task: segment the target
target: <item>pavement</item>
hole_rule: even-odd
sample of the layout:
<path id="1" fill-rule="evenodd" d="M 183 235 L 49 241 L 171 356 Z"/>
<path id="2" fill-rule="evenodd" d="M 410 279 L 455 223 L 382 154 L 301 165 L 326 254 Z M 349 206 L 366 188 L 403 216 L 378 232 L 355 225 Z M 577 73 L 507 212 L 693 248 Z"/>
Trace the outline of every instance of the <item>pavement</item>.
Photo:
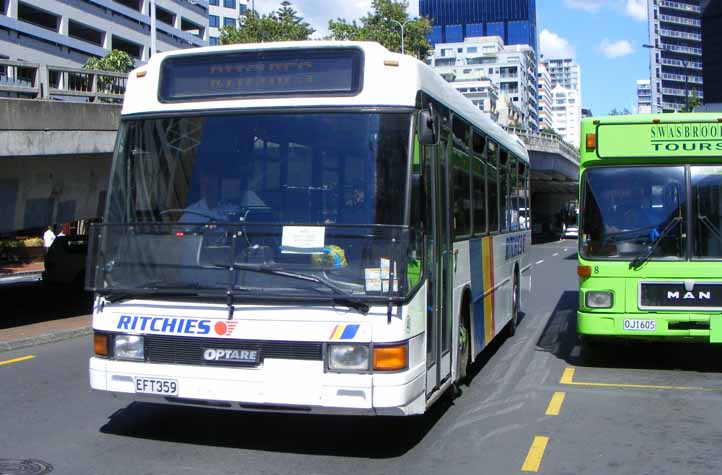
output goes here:
<path id="1" fill-rule="evenodd" d="M 42 344 L 60 341 L 67 339 L 85 335 L 89 335 L 92 331 L 91 323 L 92 315 L 85 315 L 81 316 L 73 317 L 63 319 L 18 326 L 5 329 L 0 329 L 0 352 L 16 350 Z"/>

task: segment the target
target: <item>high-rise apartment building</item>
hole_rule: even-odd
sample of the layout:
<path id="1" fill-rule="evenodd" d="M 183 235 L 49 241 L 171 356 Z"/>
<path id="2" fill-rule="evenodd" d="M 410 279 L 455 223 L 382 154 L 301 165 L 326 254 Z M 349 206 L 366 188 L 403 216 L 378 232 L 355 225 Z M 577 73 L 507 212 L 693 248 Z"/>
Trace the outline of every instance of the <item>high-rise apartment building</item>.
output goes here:
<path id="1" fill-rule="evenodd" d="M 704 75 L 703 94 L 706 103 L 722 103 L 722 46 L 722 4 L 722 0 L 702 0 L 702 32 L 703 44 L 708 46 L 703 49 L 703 67 Z"/>
<path id="2" fill-rule="evenodd" d="M 0 0 L 0 58 L 49 65 L 68 67 L 81 67 L 89 57 L 100 57 L 114 49 L 125 51 L 135 60 L 141 62 L 147 61 L 150 56 L 151 36 L 150 0 Z M 208 32 L 208 13 L 206 0 L 156 0 L 157 52 L 206 45 Z"/>
<path id="3" fill-rule="evenodd" d="M 693 95 L 703 98 L 702 28 L 700 0 L 649 0 L 649 27 L 650 49 L 650 59 L 652 98 L 652 112 L 666 112 L 677 111 L 685 108 L 689 97 Z"/>
<path id="4" fill-rule="evenodd" d="M 535 54 L 531 47 L 524 45 L 505 46 L 501 38 L 496 37 L 469 37 L 461 42 L 436 44 L 429 62 L 436 70 L 450 82 L 472 75 L 476 77 L 488 77 L 498 87 L 500 95 L 504 94 L 509 97 L 509 102 L 520 111 L 518 127 L 538 130 L 538 115 Z"/>
<path id="5" fill-rule="evenodd" d="M 652 112 L 652 96 L 651 85 L 650 80 L 647 79 L 643 80 L 637 80 L 636 83 L 637 103 L 636 108 L 636 113 L 643 114 L 647 114 Z"/>
<path id="6" fill-rule="evenodd" d="M 208 19 L 209 27 L 209 45 L 219 45 L 221 30 L 227 26 L 238 26 L 239 17 L 245 13 L 248 7 L 246 0 L 208 0 L 208 11 L 209 15 Z"/>
<path id="7" fill-rule="evenodd" d="M 529 45 L 536 53 L 538 49 L 538 40 L 536 0 L 419 0 L 419 9 L 420 15 L 433 20 L 431 39 L 432 45 L 438 43 L 456 43 L 461 42 L 467 37 L 497 36 L 501 37 L 506 45 Z"/>
<path id="8" fill-rule="evenodd" d="M 544 58 L 542 60 L 549 74 L 553 86 L 559 85 L 569 89 L 574 89 L 581 93 L 581 72 L 580 67 L 572 58 L 554 58 L 550 59 Z"/>
<path id="9" fill-rule="evenodd" d="M 580 129 L 581 111 L 579 95 L 577 90 L 564 87 L 558 84 L 552 90 L 553 103 L 552 105 L 554 129 L 563 137 L 566 142 L 578 149 L 580 142 Z"/>
<path id="10" fill-rule="evenodd" d="M 552 87 L 551 78 L 544 64 L 540 62 L 538 69 L 538 98 L 539 120 L 539 126 L 540 130 L 549 129 L 554 129 L 552 106 L 553 107 Z"/>

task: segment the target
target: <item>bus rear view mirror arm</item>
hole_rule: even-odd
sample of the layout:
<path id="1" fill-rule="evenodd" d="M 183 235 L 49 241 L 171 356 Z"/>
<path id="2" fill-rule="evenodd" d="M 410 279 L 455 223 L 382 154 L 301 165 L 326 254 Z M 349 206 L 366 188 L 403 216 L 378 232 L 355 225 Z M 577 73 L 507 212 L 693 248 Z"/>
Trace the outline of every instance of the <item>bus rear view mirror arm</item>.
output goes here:
<path id="1" fill-rule="evenodd" d="M 435 123 L 433 113 L 429 110 L 423 110 L 419 112 L 418 118 L 417 131 L 419 143 L 422 145 L 436 145 L 438 137 L 435 131 Z"/>

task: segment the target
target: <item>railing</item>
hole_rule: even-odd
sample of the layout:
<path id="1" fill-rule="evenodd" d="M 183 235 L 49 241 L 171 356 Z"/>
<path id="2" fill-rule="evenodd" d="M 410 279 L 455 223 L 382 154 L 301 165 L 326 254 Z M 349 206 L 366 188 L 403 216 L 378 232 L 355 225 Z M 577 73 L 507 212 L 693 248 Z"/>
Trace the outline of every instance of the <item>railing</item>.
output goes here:
<path id="1" fill-rule="evenodd" d="M 51 99 L 71 101 L 121 103 L 127 83 L 127 74 L 87 69 L 45 65 L 0 59 L 0 96 L 35 99 Z"/>
<path id="2" fill-rule="evenodd" d="M 565 141 L 560 136 L 553 134 L 537 132 L 533 132 L 515 127 L 504 127 L 507 132 L 517 135 L 529 148 L 533 149 L 537 147 L 542 148 L 547 147 L 551 144 L 558 146 L 563 154 L 574 161 L 578 163 L 579 159 L 579 153 L 577 149 Z"/>

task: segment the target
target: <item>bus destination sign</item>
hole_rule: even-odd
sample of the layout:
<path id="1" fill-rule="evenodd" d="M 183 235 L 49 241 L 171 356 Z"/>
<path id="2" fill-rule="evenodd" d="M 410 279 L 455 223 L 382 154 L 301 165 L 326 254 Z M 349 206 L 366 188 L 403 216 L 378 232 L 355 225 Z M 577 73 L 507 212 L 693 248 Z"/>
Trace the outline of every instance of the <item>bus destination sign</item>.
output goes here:
<path id="1" fill-rule="evenodd" d="M 161 102 L 196 101 L 241 98 L 274 97 L 293 95 L 309 96 L 330 95 L 348 95 L 360 92 L 363 59 L 361 50 L 354 48 L 340 49 L 228 52 L 169 57 L 162 62 L 159 95 Z"/>
<path id="2" fill-rule="evenodd" d="M 607 124 L 599 125 L 597 131 L 597 153 L 600 158 L 637 158 L 667 156 L 696 157 L 719 156 L 722 151 L 722 123 L 707 123 Z"/>

